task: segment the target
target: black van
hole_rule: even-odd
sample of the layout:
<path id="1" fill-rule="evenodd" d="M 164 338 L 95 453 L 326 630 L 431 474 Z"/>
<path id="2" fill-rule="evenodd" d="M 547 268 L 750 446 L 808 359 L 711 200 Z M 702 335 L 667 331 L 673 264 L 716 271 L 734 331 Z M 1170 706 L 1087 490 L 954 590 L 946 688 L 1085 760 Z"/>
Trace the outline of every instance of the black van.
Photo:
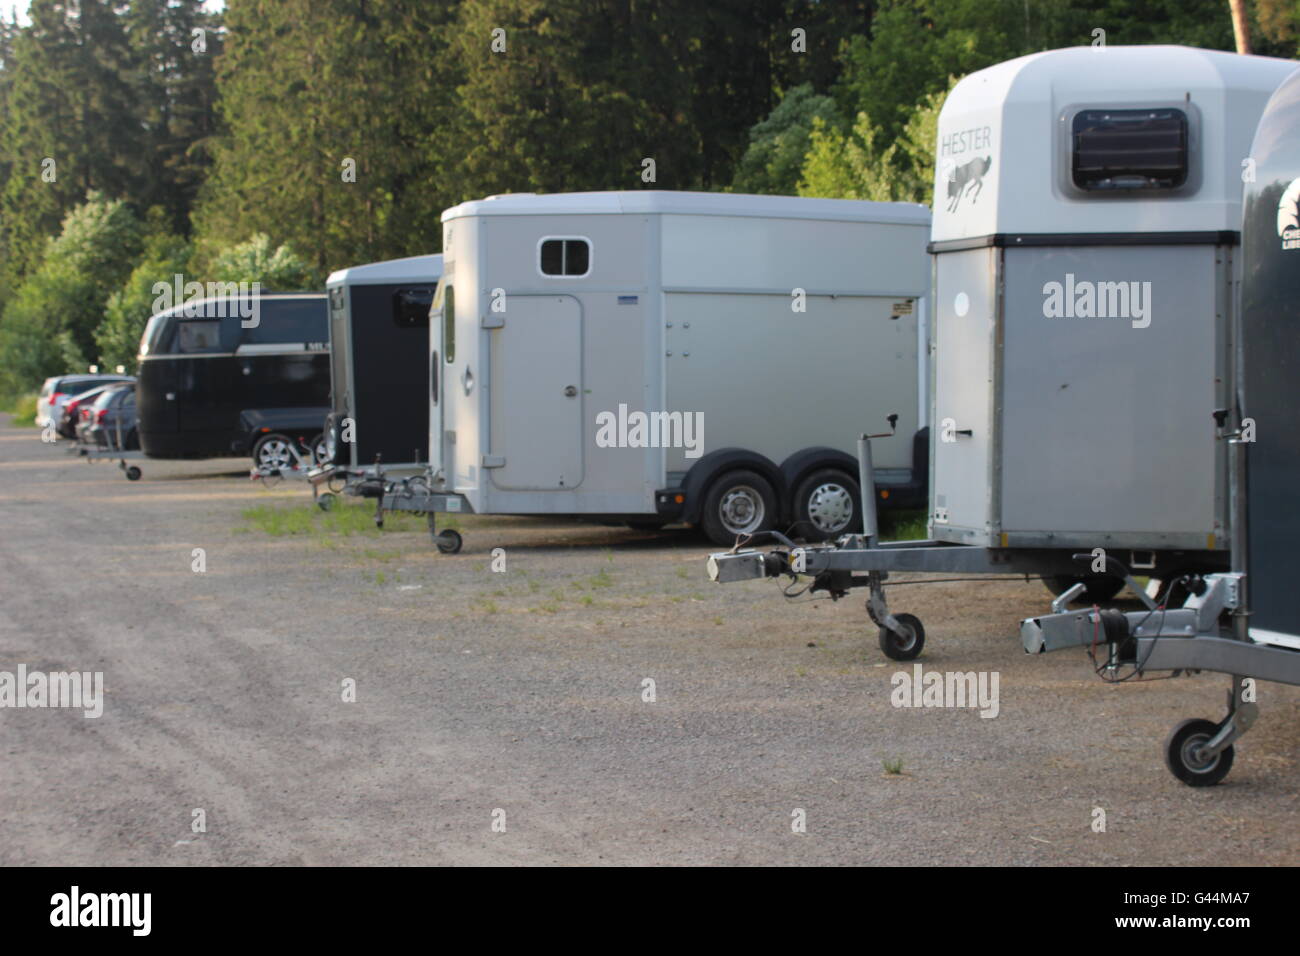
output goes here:
<path id="1" fill-rule="evenodd" d="M 146 455 L 155 458 L 221 457 L 240 454 L 247 446 L 248 436 L 240 415 L 247 410 L 323 407 L 329 406 L 330 374 L 326 296 L 317 293 L 261 293 L 246 297 L 214 297 L 184 304 L 152 316 L 142 338 L 137 390 L 140 445 Z"/>

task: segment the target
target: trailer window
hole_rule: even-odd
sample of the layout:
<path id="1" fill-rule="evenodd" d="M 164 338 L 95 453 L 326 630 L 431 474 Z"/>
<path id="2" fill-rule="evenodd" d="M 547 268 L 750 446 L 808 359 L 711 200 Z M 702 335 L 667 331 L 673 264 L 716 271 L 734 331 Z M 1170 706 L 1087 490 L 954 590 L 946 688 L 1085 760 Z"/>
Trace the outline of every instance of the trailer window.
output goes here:
<path id="1" fill-rule="evenodd" d="M 1184 185 L 1188 176 L 1188 120 L 1182 109 L 1083 110 L 1075 115 L 1072 126 L 1072 177 L 1075 186 L 1086 191 L 1106 191 L 1174 189 Z"/>
<path id="2" fill-rule="evenodd" d="M 403 328 L 428 328 L 430 308 L 433 302 L 435 289 L 431 287 L 415 287 L 396 290 L 393 295 L 393 316 L 395 324 Z"/>
<path id="3" fill-rule="evenodd" d="M 455 357 L 455 322 L 454 287 L 444 279 L 442 291 L 443 348 L 446 362 L 449 364 L 453 362 Z"/>
<path id="4" fill-rule="evenodd" d="M 590 243 L 584 238 L 546 238 L 540 244 L 540 269 L 542 274 L 552 276 L 584 276 L 589 272 L 590 260 Z"/>

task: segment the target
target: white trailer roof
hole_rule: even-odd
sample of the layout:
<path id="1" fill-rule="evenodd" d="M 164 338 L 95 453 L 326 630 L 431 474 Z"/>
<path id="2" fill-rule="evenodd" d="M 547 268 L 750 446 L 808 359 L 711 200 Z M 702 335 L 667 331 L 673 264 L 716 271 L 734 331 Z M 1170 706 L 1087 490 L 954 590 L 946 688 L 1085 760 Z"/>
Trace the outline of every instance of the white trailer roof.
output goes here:
<path id="1" fill-rule="evenodd" d="M 1297 66 L 1291 61 L 1182 46 L 1081 47 L 1031 54 L 972 74 L 957 84 L 945 103 L 939 122 L 932 240 L 943 241 L 1010 233 L 1150 232 L 1239 230 L 1243 160 L 1247 158 L 1254 128 L 1270 95 Z M 1078 195 L 1069 187 L 1069 118 L 1078 109 L 1149 107 L 1191 107 L 1191 148 L 1197 187 L 1166 196 Z"/>
<path id="2" fill-rule="evenodd" d="M 925 205 L 906 203 L 885 203 L 854 200 L 659 190 L 645 190 L 542 194 L 511 194 L 463 203 L 442 212 L 442 221 L 473 216 L 569 215 L 614 215 L 628 213 L 828 220 L 877 223 L 928 224 L 931 212 Z"/>
<path id="3" fill-rule="evenodd" d="M 410 281 L 435 281 L 442 276 L 443 255 L 438 254 L 415 256 L 344 268 L 331 273 L 327 279 L 327 288 L 347 284 L 360 284 L 371 285 Z"/>

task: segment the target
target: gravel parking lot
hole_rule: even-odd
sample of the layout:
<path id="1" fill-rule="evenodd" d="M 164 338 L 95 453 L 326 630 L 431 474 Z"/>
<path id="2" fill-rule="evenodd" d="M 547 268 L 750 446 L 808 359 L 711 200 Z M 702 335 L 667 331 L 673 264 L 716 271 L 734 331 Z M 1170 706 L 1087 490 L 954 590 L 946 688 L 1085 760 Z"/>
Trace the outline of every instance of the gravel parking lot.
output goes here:
<path id="1" fill-rule="evenodd" d="M 0 864 L 1130 864 L 1137 865 L 1300 863 L 1300 688 L 1261 684 L 1261 720 L 1238 746 L 1237 763 L 1223 786 L 1194 791 L 1165 771 L 1159 749 L 1171 725 L 1188 716 L 1221 717 L 1228 680 L 1218 674 L 1109 687 L 1093 677 L 1083 652 L 1029 658 L 1018 649 L 1017 621 L 1048 604 L 1041 582 L 997 581 L 906 587 L 892 593 L 896 609 L 917 613 L 927 628 L 926 670 L 998 672 L 999 716 L 984 720 L 975 710 L 893 708 L 890 675 L 906 668 L 882 658 L 860 600 L 787 602 L 770 581 L 718 587 L 706 579 L 702 538 L 533 519 L 463 518 L 464 552 L 440 556 L 417 520 L 393 520 L 383 532 L 313 508 L 301 483 L 268 490 L 247 480 L 245 462 L 143 462 L 144 480 L 128 483 L 113 466 L 84 464 L 2 418 L 0 430 L 0 671 L 103 671 L 104 716 L 54 709 L 0 709 Z M 794 811 L 806 811 L 806 833 L 791 832 Z M 492 549 L 504 548 L 505 572 L 492 571 Z M 1106 832 L 1093 832 L 1096 807 L 1106 811 Z M 194 810 L 203 810 L 206 832 L 193 832 Z M 654 681 L 655 701 L 642 700 L 646 679 Z M 355 681 L 355 702 L 343 700 L 346 680 Z M 200 547 L 207 570 L 192 570 Z"/>

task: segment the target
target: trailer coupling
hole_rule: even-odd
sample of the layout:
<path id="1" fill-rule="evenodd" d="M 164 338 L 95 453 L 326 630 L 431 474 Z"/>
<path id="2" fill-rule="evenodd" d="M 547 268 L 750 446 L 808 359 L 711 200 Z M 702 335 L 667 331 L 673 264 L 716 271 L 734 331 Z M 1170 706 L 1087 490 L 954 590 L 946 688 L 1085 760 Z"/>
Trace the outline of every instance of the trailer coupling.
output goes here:
<path id="1" fill-rule="evenodd" d="M 788 555 L 779 551 L 763 552 L 747 550 L 745 551 L 716 553 L 709 556 L 707 563 L 707 572 L 710 580 L 720 583 L 729 583 L 746 580 L 777 577 L 790 573 L 790 565 Z"/>

